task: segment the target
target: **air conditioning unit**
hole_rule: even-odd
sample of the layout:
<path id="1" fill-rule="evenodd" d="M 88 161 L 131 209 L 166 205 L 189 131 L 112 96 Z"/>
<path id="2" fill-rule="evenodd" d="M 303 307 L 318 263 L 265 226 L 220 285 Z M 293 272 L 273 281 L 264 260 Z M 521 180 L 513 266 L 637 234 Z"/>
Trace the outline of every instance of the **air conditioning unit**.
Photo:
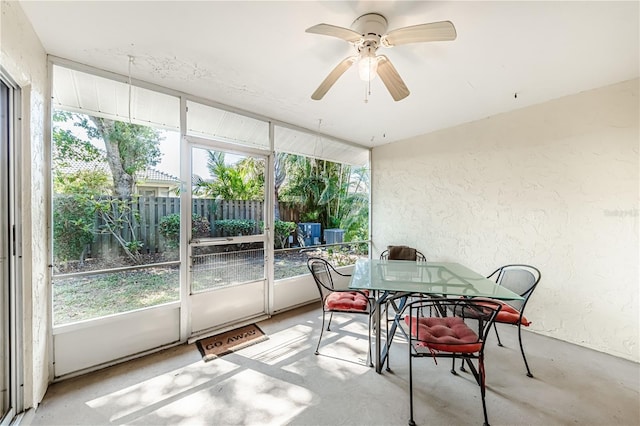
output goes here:
<path id="1" fill-rule="evenodd" d="M 321 223 L 298 223 L 298 236 L 302 238 L 305 246 L 320 245 L 321 227 Z"/>
<path id="2" fill-rule="evenodd" d="M 336 244 L 341 243 L 343 242 L 344 234 L 345 231 L 342 229 L 325 229 L 324 232 L 324 236 L 325 244 Z"/>

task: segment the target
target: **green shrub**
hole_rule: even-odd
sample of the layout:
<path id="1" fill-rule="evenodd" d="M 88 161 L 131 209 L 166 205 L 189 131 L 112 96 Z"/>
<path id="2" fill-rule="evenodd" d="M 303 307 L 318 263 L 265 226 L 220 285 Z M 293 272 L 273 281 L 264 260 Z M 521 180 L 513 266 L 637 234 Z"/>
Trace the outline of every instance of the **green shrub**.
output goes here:
<path id="1" fill-rule="evenodd" d="M 53 246 L 54 254 L 54 258 L 56 262 L 75 260 L 84 261 L 85 250 L 88 244 L 92 243 L 94 236 L 94 228 L 95 214 L 93 208 L 93 204 L 89 198 L 81 195 L 55 195 L 53 202 L 53 226 L 54 242 Z"/>
<path id="2" fill-rule="evenodd" d="M 257 231 L 257 225 L 263 230 L 263 222 L 257 222 L 253 220 L 245 219 L 224 219 L 214 221 L 215 236 L 227 236 L 250 235 Z M 167 245 L 174 248 L 179 246 L 180 219 L 178 214 L 173 214 L 163 217 L 159 222 L 159 231 L 163 237 L 167 240 Z M 275 231 L 274 239 L 276 248 L 284 248 L 288 237 L 296 229 L 296 223 L 276 220 L 274 225 Z M 192 231 L 194 237 L 210 236 L 210 231 L 209 222 L 203 217 L 199 215 L 194 215 L 192 222 L 193 226 Z"/>
<path id="3" fill-rule="evenodd" d="M 159 232 L 165 239 L 168 247 L 175 248 L 179 246 L 180 224 L 180 214 L 171 214 L 161 218 L 159 222 Z"/>
<path id="4" fill-rule="evenodd" d="M 180 215 L 176 213 L 162 217 L 159 222 L 159 233 L 165 238 L 168 247 L 175 248 L 179 247 L 180 225 Z M 198 214 L 194 214 L 192 217 L 192 233 L 193 237 L 205 237 L 210 235 L 210 226 L 208 220 L 204 217 Z"/>
<path id="5" fill-rule="evenodd" d="M 206 217 L 204 217 L 198 214 L 194 214 L 192 217 L 192 237 L 210 237 L 210 226 L 209 222 Z"/>
<path id="6" fill-rule="evenodd" d="M 225 219 L 214 221 L 214 227 L 216 231 L 216 236 L 231 236 L 248 235 L 252 235 L 257 225 L 256 221 L 247 219 Z"/>
<path id="7" fill-rule="evenodd" d="M 274 244 L 276 249 L 285 247 L 287 240 L 289 236 L 296 228 L 296 222 L 288 222 L 284 221 L 276 220 L 274 224 L 275 231 L 274 234 Z"/>

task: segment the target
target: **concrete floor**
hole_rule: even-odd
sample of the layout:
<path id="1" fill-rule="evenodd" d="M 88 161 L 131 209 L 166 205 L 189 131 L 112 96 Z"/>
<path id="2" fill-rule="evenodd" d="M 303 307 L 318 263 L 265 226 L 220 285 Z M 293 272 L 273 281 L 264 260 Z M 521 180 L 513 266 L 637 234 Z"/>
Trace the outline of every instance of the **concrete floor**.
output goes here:
<path id="1" fill-rule="evenodd" d="M 203 362 L 195 345 L 183 345 L 79 377 L 52 384 L 40 406 L 22 422 L 34 425 L 183 425 L 406 425 L 409 417 L 407 345 L 402 338 L 395 339 L 391 354 L 393 373 L 378 374 L 366 365 L 366 319 L 361 316 L 334 316 L 335 327 L 325 334 L 319 356 L 313 355 L 321 320 L 319 307 L 315 304 L 275 316 L 259 324 L 270 339 L 207 363 Z M 528 378 L 518 349 L 516 328 L 500 327 L 504 348 L 497 347 L 494 334 L 488 344 L 486 368 L 489 421 L 494 425 L 640 425 L 640 365 L 526 331 L 523 338 L 534 377 Z M 451 361 L 440 359 L 437 366 L 431 358 L 421 358 L 414 364 L 415 418 L 417 425 L 479 425 L 483 421 L 479 387 L 467 372 L 454 377 L 449 371 Z"/>

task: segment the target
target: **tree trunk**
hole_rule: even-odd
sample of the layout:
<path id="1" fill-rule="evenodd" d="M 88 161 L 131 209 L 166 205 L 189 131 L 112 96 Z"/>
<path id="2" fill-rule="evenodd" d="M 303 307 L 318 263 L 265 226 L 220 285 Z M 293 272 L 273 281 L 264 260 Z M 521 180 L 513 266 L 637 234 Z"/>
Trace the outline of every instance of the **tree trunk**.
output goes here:
<path id="1" fill-rule="evenodd" d="M 114 132 L 115 121 L 111 120 L 90 116 L 105 144 L 106 155 L 112 176 L 114 188 L 114 196 L 119 197 L 128 197 L 132 195 L 133 185 L 133 177 L 127 173 L 124 169 L 120 155 L 119 146 L 119 141 L 113 139 L 111 136 Z"/>
<path id="2" fill-rule="evenodd" d="M 274 210 L 274 219 L 275 221 L 279 221 L 280 219 L 280 212 L 278 198 L 279 194 L 278 192 L 278 188 L 276 187 L 274 193 L 275 191 Z"/>

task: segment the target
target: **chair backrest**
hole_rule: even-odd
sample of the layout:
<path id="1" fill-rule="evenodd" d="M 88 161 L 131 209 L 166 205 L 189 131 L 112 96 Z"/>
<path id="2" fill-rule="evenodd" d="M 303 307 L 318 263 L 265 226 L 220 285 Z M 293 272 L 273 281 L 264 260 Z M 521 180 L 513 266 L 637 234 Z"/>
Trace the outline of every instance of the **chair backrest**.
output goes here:
<path id="1" fill-rule="evenodd" d="M 313 277 L 319 291 L 323 302 L 326 296 L 335 290 L 333 281 L 332 272 L 336 270 L 328 261 L 322 258 L 312 257 L 307 260 L 307 265 Z"/>
<path id="2" fill-rule="evenodd" d="M 426 261 L 426 257 L 419 251 L 414 248 L 406 246 L 400 245 L 402 246 L 388 246 L 386 250 L 381 253 L 380 258 L 382 260 L 395 260 L 418 261 Z"/>
<path id="3" fill-rule="evenodd" d="M 522 301 L 508 301 L 509 304 L 521 310 L 523 309 L 531 295 L 540 281 L 541 275 L 540 271 L 534 266 L 523 264 L 508 264 L 500 267 L 488 276 L 489 279 L 493 279 L 496 283 L 518 294 L 525 299 Z"/>

